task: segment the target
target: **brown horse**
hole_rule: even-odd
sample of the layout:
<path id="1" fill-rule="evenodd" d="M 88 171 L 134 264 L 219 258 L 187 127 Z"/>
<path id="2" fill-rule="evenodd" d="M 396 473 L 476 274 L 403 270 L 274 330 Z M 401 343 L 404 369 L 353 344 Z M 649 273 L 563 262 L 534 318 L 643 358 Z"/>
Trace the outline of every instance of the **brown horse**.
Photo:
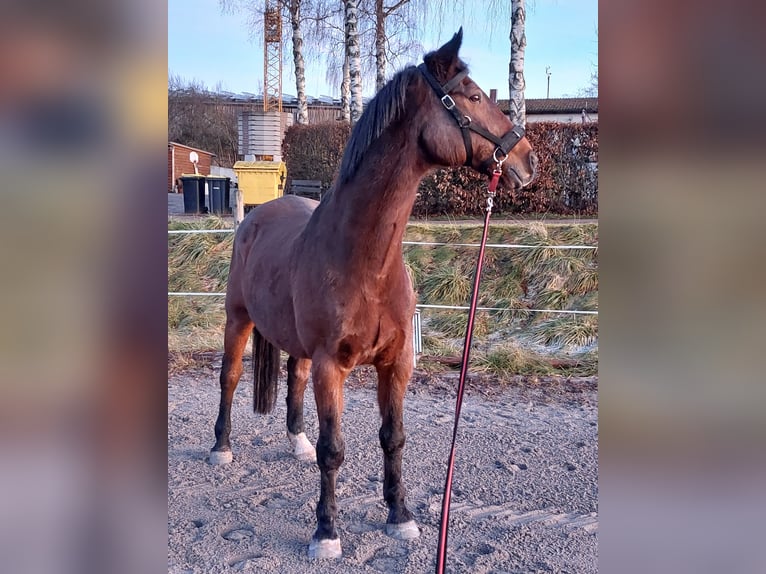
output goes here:
<path id="1" fill-rule="evenodd" d="M 316 512 L 318 525 L 308 550 L 311 557 L 340 557 L 341 551 L 337 530 L 336 479 L 345 454 L 341 428 L 344 379 L 356 365 L 373 364 L 378 376 L 377 397 L 382 420 L 379 437 L 384 457 L 384 498 L 388 506 L 386 533 L 394 538 L 414 538 L 420 533 L 405 503 L 405 489 L 401 480 L 402 450 L 406 439 L 403 427 L 403 397 L 413 369 L 412 322 L 416 298 L 403 262 L 402 239 L 420 180 L 434 167 L 468 165 L 486 174 L 503 164 L 501 183 L 517 189 L 533 180 L 537 159 L 525 137 L 467 75 L 466 65 L 457 57 L 462 38 L 462 28 L 447 44 L 425 56 L 423 65 L 402 70 L 372 99 L 351 134 L 335 184 L 320 202 L 289 195 L 254 208 L 240 225 L 235 238 L 226 298 L 225 350 L 220 378 L 221 399 L 210 462 L 223 464 L 232 460 L 229 437 L 232 397 L 243 369 L 242 354 L 252 331 L 256 413 L 270 413 L 276 400 L 280 348 L 287 353 L 287 432 L 296 458 L 317 461 L 321 476 L 321 493 Z M 311 374 L 319 422 L 319 435 L 315 450 L 304 434 L 303 396 Z"/>

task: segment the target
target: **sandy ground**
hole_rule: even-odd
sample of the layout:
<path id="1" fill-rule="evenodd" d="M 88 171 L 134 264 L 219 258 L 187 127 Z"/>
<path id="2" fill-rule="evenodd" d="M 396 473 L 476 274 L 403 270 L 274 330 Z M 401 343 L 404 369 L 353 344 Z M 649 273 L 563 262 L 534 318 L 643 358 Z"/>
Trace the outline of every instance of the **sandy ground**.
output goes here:
<path id="1" fill-rule="evenodd" d="M 338 483 L 339 521 L 343 557 L 337 561 L 310 561 L 305 553 L 315 526 L 315 511 L 319 488 L 319 471 L 315 464 L 300 463 L 291 456 L 285 428 L 284 379 L 280 382 L 280 397 L 273 415 L 255 415 L 252 411 L 252 386 L 247 364 L 234 400 L 232 440 L 234 462 L 225 466 L 210 466 L 205 459 L 214 441 L 213 426 L 219 399 L 217 376 L 220 357 L 208 367 L 197 367 L 170 375 L 168 383 L 168 569 L 169 573 L 258 572 L 426 573 L 434 570 L 441 502 L 454 413 L 456 377 L 416 375 L 410 384 L 405 403 L 405 425 L 408 436 L 403 465 L 408 504 L 421 530 L 421 537 L 411 541 L 392 540 L 382 532 L 387 513 L 382 497 L 382 457 L 377 436 L 379 421 L 375 399 L 374 380 L 369 371 L 356 370 L 346 385 L 343 424 L 347 454 Z M 519 381 L 501 388 L 490 380 L 473 379 L 466 393 L 460 425 L 448 547 L 448 571 L 491 574 L 552 572 L 575 574 L 597 572 L 597 393 L 595 380 Z M 310 386 L 306 398 L 307 435 L 315 443 L 318 429 Z"/>

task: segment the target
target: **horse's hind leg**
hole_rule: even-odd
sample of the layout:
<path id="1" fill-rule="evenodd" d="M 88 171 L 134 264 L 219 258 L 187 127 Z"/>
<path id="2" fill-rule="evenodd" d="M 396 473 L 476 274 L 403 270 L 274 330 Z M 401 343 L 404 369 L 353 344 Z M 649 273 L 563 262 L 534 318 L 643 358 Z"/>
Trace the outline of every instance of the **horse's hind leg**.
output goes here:
<path id="1" fill-rule="evenodd" d="M 308 439 L 305 433 L 304 418 L 304 395 L 311 368 L 311 359 L 297 359 L 291 356 L 287 360 L 287 433 L 295 456 L 299 461 L 316 462 L 316 452 L 314 447 Z"/>
<path id="2" fill-rule="evenodd" d="M 230 441 L 231 421 L 230 417 L 233 395 L 243 371 L 243 364 L 242 357 L 249 337 L 253 328 L 253 324 L 244 308 L 227 310 L 227 318 L 224 337 L 224 353 L 220 377 L 221 397 L 218 417 L 215 426 L 216 443 L 211 451 L 209 459 L 211 464 L 224 464 L 232 461 L 232 455 Z"/>
<path id="3" fill-rule="evenodd" d="M 384 476 L 383 495 L 389 509 L 386 527 L 386 532 L 389 536 L 400 539 L 409 539 L 417 537 L 420 533 L 411 513 L 406 506 L 405 501 L 406 490 L 402 482 L 402 453 L 405 442 L 405 435 L 403 423 L 403 403 L 406 387 L 413 370 L 411 346 L 407 344 L 399 357 L 391 364 L 382 363 L 376 365 L 378 376 L 378 400 L 382 422 L 379 432 L 379 437 L 384 456 Z"/>

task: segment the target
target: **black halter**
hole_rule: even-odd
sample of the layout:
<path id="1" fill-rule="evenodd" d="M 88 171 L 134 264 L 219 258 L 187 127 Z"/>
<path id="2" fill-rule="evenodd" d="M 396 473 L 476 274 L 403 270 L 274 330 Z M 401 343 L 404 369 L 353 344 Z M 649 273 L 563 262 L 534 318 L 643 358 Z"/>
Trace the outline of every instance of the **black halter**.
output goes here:
<path id="1" fill-rule="evenodd" d="M 477 133 L 497 146 L 493 156 L 495 161 L 500 161 L 506 157 L 511 150 L 525 135 L 525 129 L 520 126 L 515 126 L 508 132 L 501 137 L 497 137 L 481 126 L 473 124 L 470 117 L 462 113 L 457 107 L 454 100 L 449 94 L 464 78 L 468 73 L 467 69 L 462 71 L 442 86 L 426 67 L 424 62 L 417 67 L 436 93 L 444 107 L 452 114 L 461 130 L 467 155 L 465 166 L 472 166 L 473 153 L 470 134 L 469 130 Z M 501 159 L 497 157 L 498 151 L 504 155 Z"/>

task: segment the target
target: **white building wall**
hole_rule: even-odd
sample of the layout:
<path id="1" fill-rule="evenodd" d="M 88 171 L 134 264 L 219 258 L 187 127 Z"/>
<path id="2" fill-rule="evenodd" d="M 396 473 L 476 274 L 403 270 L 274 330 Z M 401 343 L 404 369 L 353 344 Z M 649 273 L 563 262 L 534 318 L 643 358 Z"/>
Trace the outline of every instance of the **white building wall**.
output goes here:
<path id="1" fill-rule="evenodd" d="M 237 182 L 237 178 L 236 173 L 232 168 L 228 168 L 212 165 L 210 169 L 211 175 L 213 175 L 231 178 L 232 183 Z"/>
<path id="2" fill-rule="evenodd" d="M 581 113 L 560 114 L 552 113 L 545 114 L 526 114 L 527 123 L 546 122 L 578 123 L 582 123 L 582 118 Z M 589 123 L 598 123 L 598 113 L 591 113 L 587 114 L 586 121 Z"/>

